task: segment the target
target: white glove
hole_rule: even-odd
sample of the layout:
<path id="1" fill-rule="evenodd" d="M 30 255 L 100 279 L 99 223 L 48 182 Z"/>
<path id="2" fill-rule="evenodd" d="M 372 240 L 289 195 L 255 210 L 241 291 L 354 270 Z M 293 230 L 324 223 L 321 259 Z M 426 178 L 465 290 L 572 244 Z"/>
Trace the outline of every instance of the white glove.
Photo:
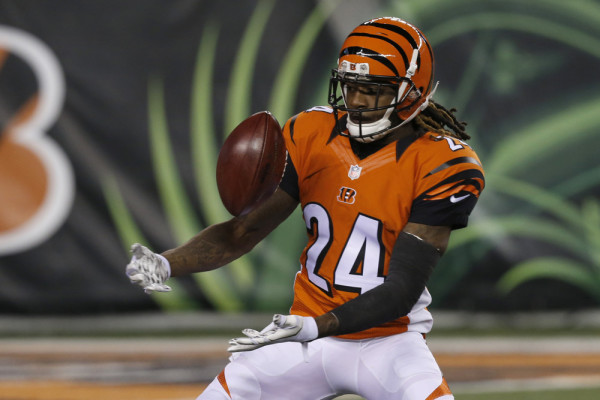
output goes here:
<path id="1" fill-rule="evenodd" d="M 247 337 L 234 338 L 229 341 L 230 348 L 226 349 L 230 352 L 236 352 L 252 350 L 266 345 L 288 341 L 299 342 L 306 342 L 314 340 L 318 337 L 318 329 L 314 318 L 295 315 L 285 315 L 275 314 L 272 322 L 260 332 L 252 329 L 245 329 L 241 332 Z"/>
<path id="2" fill-rule="evenodd" d="M 160 254 L 154 253 L 144 246 L 137 243 L 132 245 L 131 250 L 132 254 L 132 258 L 126 269 L 126 273 L 131 282 L 143 287 L 145 292 L 149 293 L 153 291 L 162 292 L 166 292 L 171 291 L 171 287 L 163 283 L 170 277 L 171 271 L 168 260 Z"/>

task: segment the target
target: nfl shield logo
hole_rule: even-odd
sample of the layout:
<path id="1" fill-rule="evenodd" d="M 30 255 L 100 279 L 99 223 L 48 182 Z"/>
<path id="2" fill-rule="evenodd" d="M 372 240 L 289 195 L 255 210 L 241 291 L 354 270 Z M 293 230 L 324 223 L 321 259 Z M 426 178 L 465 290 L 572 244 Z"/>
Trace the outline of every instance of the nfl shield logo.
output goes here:
<path id="1" fill-rule="evenodd" d="M 348 174 L 349 178 L 353 180 L 358 179 L 360 176 L 362 168 L 357 165 L 351 165 Z"/>

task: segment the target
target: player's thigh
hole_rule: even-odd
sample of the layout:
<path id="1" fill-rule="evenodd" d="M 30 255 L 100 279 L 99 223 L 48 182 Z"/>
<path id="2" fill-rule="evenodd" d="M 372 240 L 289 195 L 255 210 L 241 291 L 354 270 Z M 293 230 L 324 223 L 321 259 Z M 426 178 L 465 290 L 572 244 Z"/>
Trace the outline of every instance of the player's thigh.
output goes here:
<path id="1" fill-rule="evenodd" d="M 230 395 L 225 387 L 224 388 L 218 378 L 215 378 L 205 389 L 200 396 L 198 396 L 196 400 L 231 400 Z"/>
<path id="2" fill-rule="evenodd" d="M 290 342 L 265 346 L 250 352 L 235 353 L 230 359 L 231 361 L 224 370 L 221 386 L 225 385 L 232 399 L 255 400 L 281 399 L 310 400 L 325 398 L 334 394 L 327 381 L 323 370 L 320 344 L 319 340 L 309 343 L 303 350 L 303 344 Z M 204 396 L 198 398 L 204 400 Z"/>
<path id="3" fill-rule="evenodd" d="M 397 399 L 401 398 L 405 400 L 451 399 L 452 395 L 444 380 L 440 369 L 421 334 L 414 332 L 408 332 L 403 334 L 371 340 L 362 351 L 358 386 L 362 395 L 369 399 Z"/>

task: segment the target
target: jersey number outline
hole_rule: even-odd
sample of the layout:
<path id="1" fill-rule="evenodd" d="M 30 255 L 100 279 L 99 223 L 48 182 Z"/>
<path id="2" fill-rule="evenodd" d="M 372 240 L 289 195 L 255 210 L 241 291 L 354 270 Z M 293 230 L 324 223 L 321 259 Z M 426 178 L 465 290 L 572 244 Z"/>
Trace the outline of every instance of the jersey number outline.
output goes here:
<path id="1" fill-rule="evenodd" d="M 450 150 L 454 152 L 462 149 L 466 147 L 470 147 L 467 143 L 457 138 L 452 138 L 447 136 L 439 135 L 440 136 L 435 136 L 435 140 L 438 141 L 445 139 L 449 146 Z"/>
<path id="2" fill-rule="evenodd" d="M 384 279 L 383 271 L 384 267 L 385 248 L 382 241 L 382 234 L 383 226 L 382 221 L 360 213 L 355 220 L 343 250 L 337 262 L 333 276 L 333 285 L 336 289 L 348 292 L 363 293 L 383 283 Z M 317 235 L 314 241 L 307 251 L 305 265 L 310 282 L 331 297 L 333 296 L 331 284 L 328 280 L 319 275 L 319 271 L 332 243 L 333 225 L 327 210 L 321 205 L 317 203 L 310 203 L 305 206 L 303 213 L 307 229 L 311 236 Z"/>

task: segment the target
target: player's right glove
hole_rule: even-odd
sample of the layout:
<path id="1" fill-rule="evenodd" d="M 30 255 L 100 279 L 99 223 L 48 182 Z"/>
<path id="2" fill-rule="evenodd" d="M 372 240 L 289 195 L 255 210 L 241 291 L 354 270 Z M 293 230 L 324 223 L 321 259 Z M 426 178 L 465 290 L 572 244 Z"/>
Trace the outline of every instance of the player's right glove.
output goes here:
<path id="1" fill-rule="evenodd" d="M 315 319 L 311 317 L 304 317 L 297 315 L 285 315 L 275 314 L 272 322 L 260 332 L 252 329 L 245 329 L 241 332 L 246 336 L 229 340 L 228 352 L 239 352 L 253 350 L 260 347 L 271 344 L 290 341 L 297 342 L 308 342 L 318 338 L 318 329 Z"/>
<path id="2" fill-rule="evenodd" d="M 167 259 L 161 255 L 154 253 L 144 246 L 137 243 L 132 245 L 131 250 L 132 254 L 132 258 L 126 269 L 126 273 L 131 282 L 142 287 L 147 294 L 153 291 L 162 292 L 172 291 L 170 287 L 164 283 L 170 276 L 171 271 L 169 263 Z"/>

